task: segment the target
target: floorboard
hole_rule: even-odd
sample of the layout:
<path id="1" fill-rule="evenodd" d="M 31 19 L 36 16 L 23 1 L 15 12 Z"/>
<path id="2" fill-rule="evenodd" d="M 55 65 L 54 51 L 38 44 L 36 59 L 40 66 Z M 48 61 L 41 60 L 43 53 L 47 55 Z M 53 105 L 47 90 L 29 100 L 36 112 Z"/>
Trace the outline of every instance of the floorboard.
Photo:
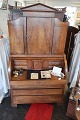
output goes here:
<path id="1" fill-rule="evenodd" d="M 30 104 L 28 104 L 18 105 L 17 108 L 13 107 L 11 107 L 11 100 L 10 96 L 5 98 L 4 99 L 0 105 L 0 120 L 24 120 L 26 114 L 30 106 Z M 68 101 L 68 96 L 66 97 L 67 99 L 65 99 L 64 105 L 51 104 L 54 106 L 54 110 L 52 116 L 52 120 L 72 120 L 72 119 L 66 116 L 66 112 Z"/>

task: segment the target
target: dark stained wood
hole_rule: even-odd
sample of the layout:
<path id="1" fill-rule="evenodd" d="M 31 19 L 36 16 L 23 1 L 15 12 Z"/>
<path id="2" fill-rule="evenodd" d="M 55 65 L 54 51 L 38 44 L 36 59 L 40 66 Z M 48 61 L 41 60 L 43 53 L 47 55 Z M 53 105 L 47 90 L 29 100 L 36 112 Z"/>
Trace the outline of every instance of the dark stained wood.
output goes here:
<path id="1" fill-rule="evenodd" d="M 69 23 L 60 21 L 60 20 L 64 18 L 62 17 L 59 21 L 58 16 L 59 13 L 60 18 L 64 12 L 61 12 L 55 9 L 45 5 L 41 4 L 38 4 L 30 6 L 23 8 L 22 7 L 23 16 L 18 18 L 19 19 L 13 20 L 8 22 L 10 42 L 11 52 L 9 64 L 9 69 L 10 69 L 9 73 L 11 92 L 11 105 L 13 106 L 17 106 L 17 104 L 30 103 L 50 103 L 55 102 L 61 104 L 63 103 L 63 99 L 65 88 L 66 83 L 67 85 L 67 65 L 66 58 L 64 54 L 64 50 L 66 37 L 68 25 L 68 24 Z M 53 68 L 53 66 L 61 67 L 62 68 L 62 72 L 65 74 L 65 78 L 61 80 L 58 80 L 58 78 L 54 76 L 51 77 L 51 79 L 41 80 L 31 80 L 27 79 L 27 70 L 30 69 L 36 70 L 51 69 Z M 15 70 L 16 69 L 24 69 L 23 75 L 16 77 L 13 76 L 13 70 Z M 57 19 L 56 17 L 57 14 Z"/>

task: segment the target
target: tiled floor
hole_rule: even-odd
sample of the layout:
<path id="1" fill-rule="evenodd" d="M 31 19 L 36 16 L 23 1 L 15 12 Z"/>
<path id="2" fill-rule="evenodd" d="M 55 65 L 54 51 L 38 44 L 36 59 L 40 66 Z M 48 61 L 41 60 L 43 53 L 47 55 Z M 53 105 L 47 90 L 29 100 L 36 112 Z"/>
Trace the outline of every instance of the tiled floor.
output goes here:
<path id="1" fill-rule="evenodd" d="M 17 108 L 11 107 L 11 101 L 10 97 L 8 97 L 4 99 L 2 103 L 1 105 L 0 103 L 0 120 L 24 120 L 26 114 L 30 106 L 30 104 L 22 105 L 18 105 Z M 52 116 L 52 120 L 72 120 L 72 119 L 67 117 L 66 114 L 67 105 L 68 101 L 67 103 L 68 99 L 69 95 L 68 94 L 66 98 L 67 98 L 66 100 L 65 98 L 65 103 L 64 104 L 66 105 L 61 105 L 59 106 L 55 104 L 51 104 L 54 105 L 54 110 Z"/>

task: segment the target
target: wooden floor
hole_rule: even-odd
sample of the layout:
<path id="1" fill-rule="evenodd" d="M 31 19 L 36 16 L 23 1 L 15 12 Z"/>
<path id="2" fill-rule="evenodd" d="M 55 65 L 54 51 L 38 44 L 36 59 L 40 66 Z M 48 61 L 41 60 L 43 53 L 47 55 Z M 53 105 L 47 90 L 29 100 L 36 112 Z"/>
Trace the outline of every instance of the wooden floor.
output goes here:
<path id="1" fill-rule="evenodd" d="M 6 97 L 0 105 L 0 120 L 24 120 L 24 118 L 30 106 L 30 104 L 20 105 L 19 104 L 17 108 L 11 107 L 11 101 L 10 97 Z M 62 105 L 59 106 L 55 104 L 51 104 L 54 105 L 54 110 L 52 116 L 52 120 L 72 120 L 72 119 L 67 117 L 66 114 L 66 110 L 67 106 L 68 96 L 67 99 L 65 101 L 65 105 L 62 106 Z"/>

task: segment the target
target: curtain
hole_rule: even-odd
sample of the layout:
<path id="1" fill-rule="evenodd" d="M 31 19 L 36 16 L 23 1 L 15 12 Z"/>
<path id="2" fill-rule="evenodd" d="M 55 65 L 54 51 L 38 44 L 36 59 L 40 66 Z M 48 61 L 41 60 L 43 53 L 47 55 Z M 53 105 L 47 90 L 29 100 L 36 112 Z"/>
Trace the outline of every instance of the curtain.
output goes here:
<path id="1" fill-rule="evenodd" d="M 71 84 L 70 83 L 70 88 L 73 87 L 75 87 L 77 79 L 78 73 L 80 69 L 80 30 L 75 36 L 75 45 L 72 55 L 71 65 L 70 66 L 68 79 Z"/>
<path id="2" fill-rule="evenodd" d="M 0 98 L 1 96 L 5 96 L 5 95 L 8 91 L 10 88 L 9 82 L 8 71 L 8 63 L 10 51 L 9 42 L 10 41 L 4 38 L 3 38 L 1 39 L 0 40 Z"/>

